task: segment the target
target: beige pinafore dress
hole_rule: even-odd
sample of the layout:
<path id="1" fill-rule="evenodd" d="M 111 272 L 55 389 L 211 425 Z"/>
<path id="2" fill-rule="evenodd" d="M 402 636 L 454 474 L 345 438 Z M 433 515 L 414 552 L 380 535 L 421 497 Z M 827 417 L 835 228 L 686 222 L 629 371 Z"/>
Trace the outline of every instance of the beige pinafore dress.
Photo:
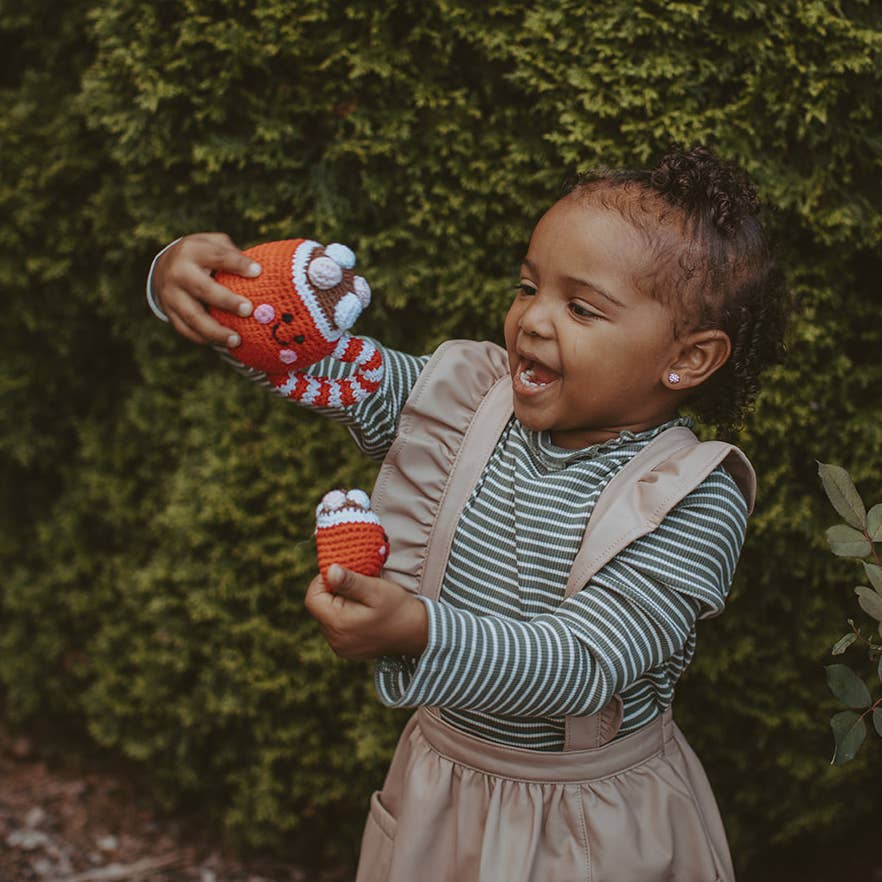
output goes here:
<path id="1" fill-rule="evenodd" d="M 566 717 L 564 751 L 544 752 L 508 747 L 467 734 L 442 720 L 437 708 L 419 708 L 402 733 L 382 790 L 372 795 L 356 882 L 730 882 L 734 877 L 722 820 L 701 764 L 667 711 L 636 732 L 612 742 L 623 717 L 618 695 L 602 711 L 587 717 Z M 393 542 L 384 576 L 437 600 L 457 521 L 513 410 L 506 353 L 494 344 L 454 340 L 440 347 L 420 376 L 402 412 L 399 433 L 384 462 L 371 498 Z M 674 428 L 662 433 L 614 476 L 595 505 L 566 587 L 565 596 L 582 589 L 594 573 L 629 543 L 654 529 L 672 508 L 722 462 L 733 475 L 752 508 L 754 475 L 742 453 L 722 442 L 699 442 L 688 429 Z"/>

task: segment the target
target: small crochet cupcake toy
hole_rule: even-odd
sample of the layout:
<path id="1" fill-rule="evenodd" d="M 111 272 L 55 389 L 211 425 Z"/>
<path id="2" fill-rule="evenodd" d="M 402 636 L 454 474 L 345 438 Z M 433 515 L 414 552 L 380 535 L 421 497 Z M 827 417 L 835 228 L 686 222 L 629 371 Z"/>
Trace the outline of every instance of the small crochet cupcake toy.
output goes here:
<path id="1" fill-rule="evenodd" d="M 336 563 L 348 569 L 365 575 L 376 576 L 381 572 L 389 552 L 389 540 L 376 513 L 372 510 L 369 495 L 362 490 L 354 489 L 349 491 L 333 490 L 326 494 L 316 509 L 316 521 L 315 538 L 320 572 L 327 586 L 326 574 L 331 564 Z"/>
<path id="2" fill-rule="evenodd" d="M 245 318 L 214 308 L 210 310 L 214 318 L 240 335 L 241 344 L 227 352 L 236 362 L 263 373 L 280 395 L 317 406 L 347 406 L 362 400 L 377 389 L 383 376 L 383 358 L 372 342 L 346 333 L 370 301 L 370 287 L 364 278 L 353 273 L 356 257 L 347 246 L 337 243 L 324 246 L 315 241 L 301 238 L 259 244 L 243 252 L 262 266 L 261 274 L 253 279 L 222 272 L 216 273 L 215 280 L 254 303 L 253 313 Z M 356 365 L 355 370 L 347 377 L 339 379 L 309 375 L 303 370 L 326 356 Z"/>

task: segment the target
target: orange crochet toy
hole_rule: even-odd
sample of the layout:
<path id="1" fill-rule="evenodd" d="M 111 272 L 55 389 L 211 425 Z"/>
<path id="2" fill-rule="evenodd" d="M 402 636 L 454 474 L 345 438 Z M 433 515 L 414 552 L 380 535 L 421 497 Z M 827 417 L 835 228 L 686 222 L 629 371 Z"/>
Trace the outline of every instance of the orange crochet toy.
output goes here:
<path id="1" fill-rule="evenodd" d="M 348 569 L 365 575 L 376 576 L 381 572 L 389 552 L 389 540 L 376 513 L 372 510 L 369 495 L 361 490 L 355 489 L 349 491 L 333 490 L 326 494 L 316 509 L 316 521 L 315 538 L 320 572 L 327 587 L 326 574 L 331 564 L 336 563 Z"/>
<path id="2" fill-rule="evenodd" d="M 383 357 L 372 342 L 346 333 L 370 301 L 370 287 L 363 277 L 354 275 L 355 255 L 347 246 L 336 243 L 324 247 L 318 242 L 301 238 L 259 244 L 243 252 L 262 266 L 261 274 L 253 279 L 222 272 L 216 273 L 215 280 L 255 304 L 252 314 L 245 318 L 214 308 L 210 310 L 214 318 L 240 335 L 241 344 L 227 351 L 237 362 L 262 372 L 282 396 L 317 406 L 347 406 L 362 400 L 377 389 L 383 375 Z M 308 375 L 303 370 L 326 356 L 354 364 L 357 368 L 348 377 L 336 379 Z"/>

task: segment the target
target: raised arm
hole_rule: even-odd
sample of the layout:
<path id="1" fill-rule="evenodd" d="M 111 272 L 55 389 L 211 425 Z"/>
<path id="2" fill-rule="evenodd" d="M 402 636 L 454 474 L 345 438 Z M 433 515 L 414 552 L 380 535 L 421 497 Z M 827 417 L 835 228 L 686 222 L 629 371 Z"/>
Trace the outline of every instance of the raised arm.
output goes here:
<path id="1" fill-rule="evenodd" d="M 428 358 L 385 349 L 375 341 L 349 335 L 348 329 L 371 299 L 370 287 L 362 277 L 354 274 L 355 256 L 345 245 L 322 246 L 311 240 L 298 239 L 256 246 L 243 254 L 223 233 L 190 235 L 170 245 L 155 257 L 147 283 L 147 300 L 155 314 L 193 342 L 213 344 L 239 373 L 297 404 L 308 407 L 346 425 L 362 451 L 380 460 L 394 439 L 401 409 Z"/>

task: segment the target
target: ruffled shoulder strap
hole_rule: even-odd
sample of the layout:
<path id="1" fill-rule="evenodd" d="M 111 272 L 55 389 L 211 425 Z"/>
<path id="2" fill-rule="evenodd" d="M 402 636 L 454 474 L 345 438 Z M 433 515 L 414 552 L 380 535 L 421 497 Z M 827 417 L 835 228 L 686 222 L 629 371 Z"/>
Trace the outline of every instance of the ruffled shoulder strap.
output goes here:
<path id="1" fill-rule="evenodd" d="M 612 477 L 595 504 L 568 580 L 566 597 L 581 590 L 599 569 L 636 539 L 653 531 L 674 507 L 703 482 L 717 466 L 723 465 L 736 482 L 751 513 L 755 502 L 756 480 L 752 466 L 744 454 L 731 444 L 717 441 L 700 442 L 691 430 L 678 425 L 660 433 Z"/>
<path id="2" fill-rule="evenodd" d="M 371 496 L 373 508 L 379 513 L 392 545 L 383 574 L 407 589 L 437 599 L 456 525 L 468 498 L 512 413 L 512 396 L 506 351 L 491 342 L 449 341 L 440 346 L 421 373 L 401 413 L 397 436 L 385 459 Z"/>

